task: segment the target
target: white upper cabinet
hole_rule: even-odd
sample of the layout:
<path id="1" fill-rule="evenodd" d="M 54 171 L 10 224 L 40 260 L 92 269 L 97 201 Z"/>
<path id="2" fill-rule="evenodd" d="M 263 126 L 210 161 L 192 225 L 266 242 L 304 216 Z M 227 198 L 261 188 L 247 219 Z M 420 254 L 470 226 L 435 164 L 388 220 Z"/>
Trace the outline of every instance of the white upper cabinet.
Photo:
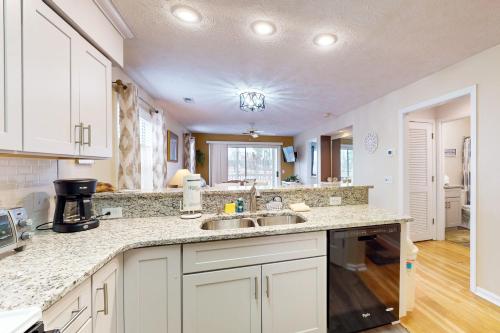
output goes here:
<path id="1" fill-rule="evenodd" d="M 111 62 L 81 36 L 76 31 L 41 0 L 24 0 L 23 5 L 23 102 L 23 121 L 24 152 L 50 155 L 104 158 L 111 157 L 112 151 L 112 104 Z"/>
<path id="2" fill-rule="evenodd" d="M 81 46 L 78 53 L 79 57 L 79 102 L 80 122 L 82 125 L 82 141 L 80 155 L 87 156 L 111 157 L 112 151 L 112 105 L 111 62 L 98 51 L 89 43 L 81 39 Z"/>
<path id="3" fill-rule="evenodd" d="M 22 71 L 21 62 L 21 54 L 22 50 L 21 41 L 21 1 L 0 0 L 0 45 L 2 49 L 0 53 L 0 150 L 22 150 L 22 86 L 21 75 Z"/>
<path id="4" fill-rule="evenodd" d="M 132 33 L 128 28 L 123 20 L 110 1 L 96 0 L 45 0 L 48 4 L 65 18 L 72 23 L 75 28 L 120 66 L 123 66 L 123 49 L 124 37 L 122 33 L 125 33 L 130 38 Z M 119 27 L 124 31 L 121 32 L 115 27 Z"/>
<path id="5" fill-rule="evenodd" d="M 75 142 L 80 134 L 78 116 L 78 86 L 75 47 L 80 37 L 73 28 L 69 25 L 45 4 L 38 0 L 24 0 L 23 5 L 23 75 L 24 125 L 24 151 L 28 152 L 67 155 L 78 155 L 80 146 Z"/>

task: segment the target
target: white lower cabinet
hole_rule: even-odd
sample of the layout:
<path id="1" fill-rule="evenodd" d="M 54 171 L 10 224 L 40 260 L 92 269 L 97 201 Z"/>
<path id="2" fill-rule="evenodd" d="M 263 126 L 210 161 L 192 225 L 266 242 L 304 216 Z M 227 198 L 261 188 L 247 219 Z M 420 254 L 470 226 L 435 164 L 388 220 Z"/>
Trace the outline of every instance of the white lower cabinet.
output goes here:
<path id="1" fill-rule="evenodd" d="M 92 277 L 92 309 L 93 333 L 121 333 L 123 329 L 123 274 L 122 255 L 118 255 L 98 271 Z"/>
<path id="2" fill-rule="evenodd" d="M 327 304 L 326 233 L 320 232 L 303 234 L 275 236 L 241 240 L 233 240 L 185 245 L 183 249 L 184 270 L 183 283 L 183 333 L 296 333 L 300 332 L 327 333 Z M 207 267 L 215 270 L 207 272 L 191 272 Z M 244 267 L 227 268 L 231 264 Z"/>
<path id="3" fill-rule="evenodd" d="M 327 288 L 326 257 L 321 257 L 283 262 L 264 265 L 262 267 L 263 294 L 262 301 L 262 333 L 279 333 L 302 332 L 317 333 L 326 332 L 327 320 Z"/>
<path id="4" fill-rule="evenodd" d="M 92 319 L 88 319 L 86 323 L 76 332 L 78 333 L 92 333 Z"/>
<path id="5" fill-rule="evenodd" d="M 183 276 L 183 333 L 189 333 L 235 333 L 257 333 L 261 331 L 261 266 L 252 266 L 243 268 L 227 269 L 218 271 L 188 275 Z"/>
<path id="6" fill-rule="evenodd" d="M 124 324 L 126 333 L 181 333 L 181 246 L 161 246 L 129 250 L 124 255 Z"/>

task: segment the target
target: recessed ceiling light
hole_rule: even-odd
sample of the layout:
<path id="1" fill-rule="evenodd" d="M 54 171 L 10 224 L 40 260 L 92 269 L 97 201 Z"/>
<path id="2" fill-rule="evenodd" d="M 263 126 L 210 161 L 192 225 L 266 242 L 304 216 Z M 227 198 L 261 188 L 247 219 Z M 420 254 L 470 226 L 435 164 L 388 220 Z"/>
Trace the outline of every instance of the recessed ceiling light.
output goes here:
<path id="1" fill-rule="evenodd" d="M 318 34 L 313 40 L 314 44 L 315 44 L 318 46 L 324 47 L 333 45 L 336 41 L 337 43 L 337 36 L 333 34 Z"/>
<path id="2" fill-rule="evenodd" d="M 274 24 L 270 22 L 266 21 L 256 21 L 251 24 L 252 29 L 256 34 L 261 35 L 268 36 L 273 34 L 276 32 L 276 28 Z"/>
<path id="3" fill-rule="evenodd" d="M 174 16 L 178 19 L 184 22 L 191 23 L 196 23 L 201 21 L 201 14 L 199 13 L 195 10 L 189 7 L 185 6 L 174 6 L 171 11 Z"/>

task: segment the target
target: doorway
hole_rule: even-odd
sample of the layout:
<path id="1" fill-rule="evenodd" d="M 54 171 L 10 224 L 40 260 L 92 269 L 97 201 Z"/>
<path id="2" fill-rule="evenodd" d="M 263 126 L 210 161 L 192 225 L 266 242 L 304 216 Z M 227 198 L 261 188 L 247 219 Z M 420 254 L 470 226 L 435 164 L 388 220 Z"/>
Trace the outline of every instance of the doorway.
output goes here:
<path id="1" fill-rule="evenodd" d="M 476 221 L 475 217 L 476 205 L 475 201 L 476 139 L 476 87 L 474 86 L 411 106 L 400 111 L 400 141 L 401 153 L 399 158 L 400 168 L 400 213 L 411 215 L 415 221 L 410 225 L 409 238 L 413 241 L 436 240 L 445 240 L 447 228 L 467 226 L 470 230 L 470 289 L 475 292 L 475 267 L 476 259 L 475 240 Z M 462 224 L 462 209 L 467 209 L 469 219 Z M 468 129 L 454 136 L 450 133 L 465 125 Z M 464 156 L 468 157 L 464 164 Z"/>

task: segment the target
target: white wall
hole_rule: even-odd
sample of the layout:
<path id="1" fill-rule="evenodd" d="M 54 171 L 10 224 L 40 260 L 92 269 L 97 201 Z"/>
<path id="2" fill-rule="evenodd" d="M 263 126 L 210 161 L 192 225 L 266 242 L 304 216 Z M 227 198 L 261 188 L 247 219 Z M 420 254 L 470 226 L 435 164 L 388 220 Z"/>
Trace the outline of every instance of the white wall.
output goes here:
<path id="1" fill-rule="evenodd" d="M 117 117 L 118 111 L 117 104 L 114 99 L 113 118 L 113 138 L 114 142 L 113 157 L 108 160 L 98 160 L 92 165 L 79 165 L 73 160 L 59 160 L 59 178 L 78 178 L 89 177 L 98 179 L 100 181 L 112 183 L 115 187 L 117 183 L 118 165 L 118 144 L 116 132 L 117 124 Z M 185 127 L 175 120 L 172 114 L 175 114 L 175 110 L 167 110 L 160 101 L 155 101 L 146 90 L 139 86 L 139 96 L 146 100 L 150 104 L 159 110 L 164 112 L 168 128 L 178 135 L 180 140 L 179 149 L 179 160 L 177 163 L 171 162 L 167 162 L 167 172 L 168 178 L 172 177 L 175 173 L 177 169 L 182 167 L 182 134 L 188 131 Z M 130 82 L 135 83 L 120 67 L 113 67 L 112 74 L 112 81 L 121 80 L 125 83 Z M 115 93 L 112 97 L 115 98 Z"/>
<path id="2" fill-rule="evenodd" d="M 441 135 L 443 144 L 443 149 L 456 149 L 456 157 L 444 157 L 444 172 L 450 179 L 450 185 L 462 185 L 463 181 L 462 165 L 463 145 L 464 138 L 470 136 L 470 117 L 444 122 L 442 126 L 442 131 Z M 444 155 L 444 151 L 441 151 L 440 154 Z"/>
<path id="3" fill-rule="evenodd" d="M 354 172 L 356 184 L 372 184 L 376 187 L 370 191 L 370 203 L 397 212 L 399 199 L 398 158 L 385 156 L 386 148 L 396 148 L 396 156 L 402 147 L 398 147 L 398 112 L 403 108 L 477 84 L 477 131 L 478 135 L 477 178 L 477 286 L 500 296 L 500 266 L 492 264 L 500 255 L 500 247 L 497 239 L 500 234 L 500 216 L 497 197 L 500 186 L 500 179 L 497 166 L 500 162 L 500 148 L 498 144 L 500 113 L 500 46 L 492 48 L 393 92 L 343 115 L 325 122 L 319 126 L 295 136 L 295 145 L 300 146 L 309 139 L 353 125 L 354 149 Z M 373 154 L 367 153 L 363 146 L 363 139 L 370 130 L 379 134 L 379 149 Z M 393 184 L 384 184 L 384 176 L 392 176 Z M 304 160 L 297 163 L 297 169 L 301 171 Z"/>

